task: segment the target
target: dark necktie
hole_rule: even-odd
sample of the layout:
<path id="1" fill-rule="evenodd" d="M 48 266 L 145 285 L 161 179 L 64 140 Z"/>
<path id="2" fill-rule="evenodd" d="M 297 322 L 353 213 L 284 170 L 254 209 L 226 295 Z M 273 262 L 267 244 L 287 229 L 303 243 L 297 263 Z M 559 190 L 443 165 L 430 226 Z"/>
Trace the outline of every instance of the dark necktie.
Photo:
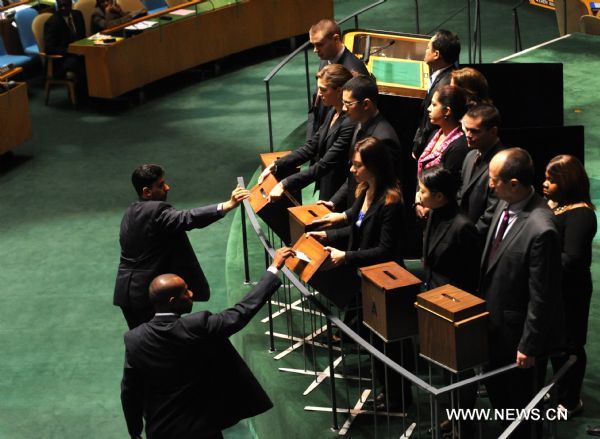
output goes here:
<path id="1" fill-rule="evenodd" d="M 497 228 L 497 232 L 495 237 L 491 245 L 490 250 L 488 254 L 487 263 L 486 265 L 489 265 L 489 262 L 492 261 L 500 244 L 502 241 L 507 228 L 509 224 L 509 216 L 508 207 L 503 210 L 502 216 Z"/>
<path id="2" fill-rule="evenodd" d="M 475 157 L 475 159 L 473 165 L 473 170 L 472 174 L 476 171 L 481 163 L 481 160 L 482 154 L 478 152 Z"/>
<path id="3" fill-rule="evenodd" d="M 354 147 L 360 132 L 361 132 L 362 128 L 362 124 L 358 123 L 354 131 L 350 146 L 350 159 L 351 161 L 354 153 Z"/>
<path id="4" fill-rule="evenodd" d="M 71 15 L 70 14 L 67 18 L 68 25 L 70 29 L 72 34 L 75 35 L 76 33 L 76 29 L 74 24 L 73 19 Z"/>

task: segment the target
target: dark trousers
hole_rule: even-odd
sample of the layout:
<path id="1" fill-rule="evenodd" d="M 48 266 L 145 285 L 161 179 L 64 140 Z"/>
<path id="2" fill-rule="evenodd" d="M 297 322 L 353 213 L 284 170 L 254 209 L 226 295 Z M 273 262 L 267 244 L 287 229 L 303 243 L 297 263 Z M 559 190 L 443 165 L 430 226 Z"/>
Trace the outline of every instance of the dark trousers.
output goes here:
<path id="1" fill-rule="evenodd" d="M 128 326 L 130 330 L 142 324 L 150 321 L 154 316 L 155 312 L 153 308 L 127 308 L 121 307 L 122 312 L 124 316 Z"/>
<path id="2" fill-rule="evenodd" d="M 558 401 L 568 409 L 572 409 L 577 406 L 581 398 L 581 390 L 585 373 L 587 361 L 587 357 L 584 346 L 570 346 L 566 353 L 557 357 L 552 357 L 551 362 L 555 374 L 567 361 L 570 354 L 577 355 L 577 360 L 560 380 L 558 383 Z"/>

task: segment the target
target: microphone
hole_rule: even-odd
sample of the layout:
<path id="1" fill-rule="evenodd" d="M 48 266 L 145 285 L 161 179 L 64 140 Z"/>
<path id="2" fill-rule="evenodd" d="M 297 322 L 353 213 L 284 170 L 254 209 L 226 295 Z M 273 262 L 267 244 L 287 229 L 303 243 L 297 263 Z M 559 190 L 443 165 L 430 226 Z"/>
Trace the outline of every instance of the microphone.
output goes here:
<path id="1" fill-rule="evenodd" d="M 394 40 L 390 40 L 388 43 L 382 46 L 374 48 L 373 51 L 371 51 L 369 55 L 374 55 L 395 44 L 396 41 Z"/>

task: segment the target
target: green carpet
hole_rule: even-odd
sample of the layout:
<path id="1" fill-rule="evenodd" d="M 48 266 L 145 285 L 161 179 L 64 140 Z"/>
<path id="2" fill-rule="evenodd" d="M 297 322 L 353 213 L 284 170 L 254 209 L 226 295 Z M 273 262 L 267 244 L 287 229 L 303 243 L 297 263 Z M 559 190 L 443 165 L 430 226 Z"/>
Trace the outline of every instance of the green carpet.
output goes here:
<path id="1" fill-rule="evenodd" d="M 109 102 L 94 100 L 77 110 L 70 109 L 65 90 L 53 90 L 50 107 L 44 106 L 40 80 L 29 80 L 33 138 L 16 150 L 12 160 L 1 160 L 0 173 L 1 238 L 0 301 L 0 439 L 50 438 L 63 439 L 86 437 L 105 439 L 127 437 L 119 399 L 119 388 L 123 358 L 122 334 L 127 329 L 119 310 L 112 306 L 112 293 L 119 255 L 118 230 L 122 213 L 135 196 L 129 180 L 132 169 L 145 161 L 164 164 L 171 189 L 169 200 L 180 209 L 226 200 L 238 174 L 249 178 L 257 166 L 257 154 L 268 149 L 266 109 L 263 78 L 282 58 L 278 58 L 230 69 L 219 77 L 206 78 L 202 70 L 185 72 L 145 88 L 146 102 L 132 105 L 127 97 Z M 261 438 L 298 437 L 330 437 L 328 414 L 305 414 L 298 391 L 288 398 L 283 391 L 303 388 L 306 378 L 281 380 L 267 348 L 263 327 L 256 321 L 235 340 L 250 363 L 275 400 L 276 409 L 257 418 L 254 427 Z M 210 302 L 196 307 L 219 311 L 243 292 L 238 226 L 232 213 L 216 224 L 189 234 L 214 292 Z M 285 69 L 272 85 L 276 148 L 297 147 L 302 129 L 289 136 L 306 118 L 306 97 L 297 91 L 305 89 L 301 58 Z M 483 12 L 484 62 L 511 54 L 510 1 L 485 1 Z M 391 0 L 361 17 L 360 26 L 414 33 L 414 1 Z M 525 6 L 520 14 L 525 48 L 557 36 L 555 19 L 549 12 Z M 465 6 L 463 0 L 424 0 L 420 3 L 422 32 L 432 31 L 452 12 Z M 586 416 L 598 418 L 598 381 L 589 368 Z M 341 18 L 369 2 L 356 0 L 336 0 L 336 17 Z M 262 250 L 253 245 L 253 279 L 264 269 Z M 465 36 L 466 23 L 462 14 L 443 25 Z M 246 438 L 252 434 L 241 425 L 225 433 L 227 438 Z M 326 388 L 310 403 L 326 405 Z M 594 301 L 594 317 L 598 322 L 598 307 Z M 318 60 L 311 54 L 312 69 Z M 280 412 L 283 406 L 294 410 Z"/>

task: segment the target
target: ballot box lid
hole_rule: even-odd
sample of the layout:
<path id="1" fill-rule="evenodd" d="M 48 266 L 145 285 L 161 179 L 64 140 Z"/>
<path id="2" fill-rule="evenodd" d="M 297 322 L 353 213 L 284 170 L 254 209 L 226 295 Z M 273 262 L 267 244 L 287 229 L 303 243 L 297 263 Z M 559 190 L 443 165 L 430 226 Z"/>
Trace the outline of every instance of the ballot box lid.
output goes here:
<path id="1" fill-rule="evenodd" d="M 408 286 L 415 286 L 421 284 L 422 281 L 397 263 L 392 261 L 388 262 L 378 264 L 360 268 L 361 277 L 362 276 L 367 279 L 380 288 L 388 291 Z"/>
<path id="2" fill-rule="evenodd" d="M 271 174 L 269 174 L 263 179 L 262 183 L 256 185 L 250 189 L 250 195 L 249 200 L 252 207 L 255 212 L 260 211 L 265 205 L 269 204 L 268 200 L 268 196 L 271 191 L 278 183 L 277 179 Z"/>
<path id="3" fill-rule="evenodd" d="M 291 151 L 278 151 L 280 152 L 261 153 L 260 155 L 260 159 L 262 166 L 266 168 L 267 167 L 272 163 L 279 159 L 280 158 L 291 153 Z"/>
<path id="4" fill-rule="evenodd" d="M 327 214 L 331 212 L 331 210 L 325 206 L 321 204 L 310 204 L 306 205 L 293 207 L 288 208 L 289 214 L 295 218 L 299 222 L 305 225 L 309 225 L 315 220 L 322 217 Z"/>
<path id="5" fill-rule="evenodd" d="M 294 251 L 300 251 L 306 255 L 310 260 L 310 262 L 303 261 L 295 257 L 291 257 L 286 260 L 286 266 L 297 274 L 302 281 L 308 282 L 317 271 L 330 257 L 330 253 L 325 249 L 323 245 L 314 238 L 304 233 L 293 246 Z"/>
<path id="6" fill-rule="evenodd" d="M 444 318 L 453 322 L 458 322 L 482 313 L 486 311 L 485 301 L 474 295 L 448 284 L 417 295 L 417 305 L 439 315 Z"/>

